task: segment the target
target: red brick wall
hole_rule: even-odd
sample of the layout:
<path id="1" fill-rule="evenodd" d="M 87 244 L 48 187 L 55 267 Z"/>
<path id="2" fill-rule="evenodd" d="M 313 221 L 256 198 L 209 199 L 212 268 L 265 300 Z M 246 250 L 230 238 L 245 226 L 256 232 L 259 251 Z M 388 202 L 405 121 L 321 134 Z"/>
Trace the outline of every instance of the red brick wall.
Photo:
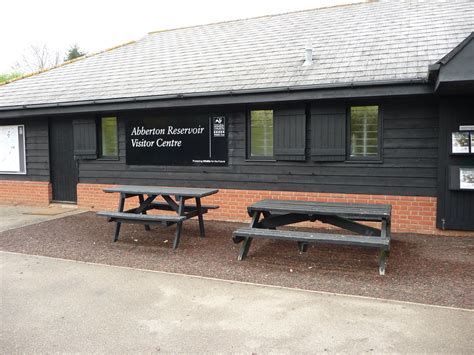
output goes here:
<path id="1" fill-rule="evenodd" d="M 206 216 L 207 219 L 246 222 L 250 221 L 246 211 L 246 206 L 262 199 L 269 198 L 295 200 L 306 200 L 326 202 L 367 203 L 392 204 L 392 232 L 405 232 L 425 234 L 454 235 L 474 235 L 474 232 L 454 231 L 443 231 L 436 228 L 436 197 L 398 196 L 325 193 L 273 191 L 221 189 L 218 194 L 204 198 L 204 204 L 218 204 L 220 208 L 209 212 Z M 78 184 L 78 206 L 97 210 L 116 210 L 118 202 L 118 194 L 107 194 L 103 193 L 102 189 L 112 185 L 92 184 Z M 128 199 L 127 202 L 129 206 L 137 202 L 133 199 Z M 316 226 L 323 226 L 322 223 Z"/>
<path id="2" fill-rule="evenodd" d="M 28 181 L 0 180 L 0 204 L 17 205 L 15 204 L 41 206 L 46 206 L 50 203 L 52 190 L 50 182 Z"/>

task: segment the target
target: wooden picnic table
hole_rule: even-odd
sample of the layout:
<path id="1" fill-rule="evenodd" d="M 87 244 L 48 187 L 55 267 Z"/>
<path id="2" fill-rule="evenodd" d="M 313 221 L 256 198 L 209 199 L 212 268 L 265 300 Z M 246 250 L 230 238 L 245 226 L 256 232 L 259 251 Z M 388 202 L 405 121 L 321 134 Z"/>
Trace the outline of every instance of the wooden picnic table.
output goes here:
<path id="1" fill-rule="evenodd" d="M 379 267 L 379 274 L 384 275 L 390 246 L 391 205 L 366 204 L 330 203 L 318 202 L 278 200 L 268 199 L 257 202 L 248 207 L 248 213 L 252 218 L 249 228 L 241 228 L 233 232 L 233 239 L 235 243 L 243 242 L 238 260 L 243 260 L 247 255 L 253 238 L 268 238 L 297 241 L 300 252 L 306 252 L 309 242 L 367 246 L 380 249 Z M 306 221 L 319 221 L 348 230 L 356 234 L 322 233 L 300 231 L 276 230 L 277 227 L 286 226 L 291 224 Z M 379 229 L 356 222 L 357 221 L 381 222 L 381 228 Z"/>
<path id="2" fill-rule="evenodd" d="M 173 246 L 175 250 L 179 245 L 182 227 L 182 223 L 186 220 L 197 216 L 199 221 L 200 234 L 201 238 L 205 236 L 203 214 L 207 213 L 209 209 L 215 209 L 219 207 L 215 205 L 202 205 L 201 198 L 217 193 L 218 189 L 200 188 L 170 187 L 152 186 L 138 186 L 122 185 L 103 189 L 107 193 L 120 193 L 119 197 L 118 212 L 101 211 L 96 214 L 99 216 L 107 217 L 109 221 L 116 222 L 116 226 L 114 238 L 114 242 L 118 240 L 120 231 L 121 223 L 125 223 L 144 224 L 146 230 L 150 230 L 150 225 L 159 224 L 166 226 L 170 226 L 176 224 L 176 231 Z M 138 197 L 139 205 L 124 212 L 125 200 L 132 197 Z M 154 209 L 175 212 L 175 214 L 157 215 L 155 214 L 147 215 L 147 211 Z M 194 204 L 186 205 L 186 200 L 194 199 Z M 156 198 L 162 196 L 163 201 L 157 203 Z"/>

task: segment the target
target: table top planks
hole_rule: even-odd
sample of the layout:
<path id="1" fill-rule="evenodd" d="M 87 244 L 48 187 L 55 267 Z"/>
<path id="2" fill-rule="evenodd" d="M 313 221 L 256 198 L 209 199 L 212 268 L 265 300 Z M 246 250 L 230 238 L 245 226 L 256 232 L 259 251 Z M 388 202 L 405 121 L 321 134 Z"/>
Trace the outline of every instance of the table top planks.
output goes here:
<path id="1" fill-rule="evenodd" d="M 129 194 L 152 195 L 171 195 L 187 197 L 195 197 L 199 198 L 211 195 L 216 193 L 220 190 L 217 189 L 201 188 L 171 187 L 153 186 L 124 185 L 120 185 L 112 187 L 106 188 L 103 191 L 107 193 L 111 193 L 115 192 Z"/>
<path id="2" fill-rule="evenodd" d="M 256 211 L 267 211 L 271 213 L 290 213 L 305 214 L 326 215 L 343 216 L 349 218 L 378 218 L 383 219 L 390 218 L 391 214 L 391 205 L 375 204 L 361 204 L 341 203 L 293 200 L 284 200 L 266 199 L 255 203 L 248 207 L 248 211 L 251 216 Z"/>

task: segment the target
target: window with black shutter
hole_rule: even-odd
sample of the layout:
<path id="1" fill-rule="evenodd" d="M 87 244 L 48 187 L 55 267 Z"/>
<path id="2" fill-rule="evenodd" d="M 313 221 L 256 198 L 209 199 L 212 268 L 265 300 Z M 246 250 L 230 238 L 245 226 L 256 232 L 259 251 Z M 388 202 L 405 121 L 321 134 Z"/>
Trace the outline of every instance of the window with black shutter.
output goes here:
<path id="1" fill-rule="evenodd" d="M 370 106 L 351 106 L 349 109 L 349 138 L 350 142 L 349 159 L 354 160 L 376 160 L 380 159 L 380 123 L 379 106 L 372 105 Z"/>
<path id="2" fill-rule="evenodd" d="M 270 160 L 305 161 L 306 135 L 306 118 L 305 105 L 297 107 L 276 107 L 272 109 L 258 109 L 249 111 L 248 130 L 248 153 L 247 155 L 249 159 Z"/>
<path id="3" fill-rule="evenodd" d="M 273 110 L 269 109 L 263 109 L 261 110 L 251 110 L 249 115 L 248 134 L 249 143 L 248 159 L 273 159 L 274 116 Z"/>
<path id="4" fill-rule="evenodd" d="M 118 140 L 117 117 L 101 117 L 99 125 L 100 125 L 100 156 L 104 158 L 114 158 L 118 157 Z"/>
<path id="5" fill-rule="evenodd" d="M 305 160 L 306 138 L 306 115 L 305 108 L 304 106 L 295 108 L 274 109 L 274 155 L 276 160 L 299 161 Z"/>
<path id="6" fill-rule="evenodd" d="M 74 151 L 74 155 L 76 159 L 97 159 L 97 150 L 96 119 L 93 117 L 87 118 L 78 118 L 73 120 L 73 129 Z"/>
<path id="7" fill-rule="evenodd" d="M 346 158 L 346 108 L 344 102 L 332 102 L 330 103 L 316 103 L 311 106 L 311 157 L 313 161 L 344 161 Z"/>

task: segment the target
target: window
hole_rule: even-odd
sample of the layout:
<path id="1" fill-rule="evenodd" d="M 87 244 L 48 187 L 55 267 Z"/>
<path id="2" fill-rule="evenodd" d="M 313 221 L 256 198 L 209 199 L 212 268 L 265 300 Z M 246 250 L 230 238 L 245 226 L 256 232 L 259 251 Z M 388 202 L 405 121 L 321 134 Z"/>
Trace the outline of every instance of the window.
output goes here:
<path id="1" fill-rule="evenodd" d="M 350 109 L 350 158 L 377 159 L 380 157 L 379 138 L 380 129 L 379 112 L 379 106 L 352 106 Z"/>
<path id="2" fill-rule="evenodd" d="M 250 157 L 267 158 L 273 157 L 273 110 L 252 110 L 250 113 Z"/>
<path id="3" fill-rule="evenodd" d="M 101 135 L 100 133 L 101 141 L 101 157 L 118 157 L 118 150 L 117 127 L 117 117 L 102 117 L 100 123 Z"/>

